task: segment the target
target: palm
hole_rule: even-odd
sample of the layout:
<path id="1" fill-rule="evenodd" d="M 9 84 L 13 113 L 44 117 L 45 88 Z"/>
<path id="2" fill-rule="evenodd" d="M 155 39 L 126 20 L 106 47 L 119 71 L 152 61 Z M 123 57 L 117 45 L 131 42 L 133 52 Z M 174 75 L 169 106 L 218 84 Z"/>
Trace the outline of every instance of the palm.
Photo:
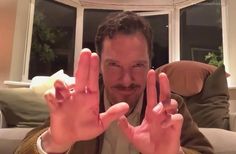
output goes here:
<path id="1" fill-rule="evenodd" d="M 181 128 L 182 124 L 182 116 L 178 114 L 173 115 L 168 113 L 171 112 L 176 111 L 176 106 L 170 106 L 172 100 L 170 98 L 169 86 L 165 77 L 160 79 L 160 94 L 159 99 L 161 103 L 156 104 L 155 102 L 157 102 L 155 78 L 155 72 L 151 70 L 148 74 L 147 91 L 147 100 L 148 102 L 146 110 L 145 116 L 140 126 L 134 127 L 129 125 L 125 117 L 120 118 L 120 126 L 125 134 L 133 145 L 135 146 L 137 150 L 143 154 L 173 154 L 178 152 L 180 145 L 180 140 L 179 142 Z"/>
<path id="2" fill-rule="evenodd" d="M 57 108 L 59 109 L 51 113 L 51 127 L 50 127 L 53 134 L 57 140 L 61 140 L 60 137 L 64 140 L 73 141 L 80 140 L 84 140 L 93 138 L 97 136 L 104 131 L 104 130 L 98 110 L 97 103 L 98 105 L 98 91 L 96 92 L 92 92 L 88 94 L 80 93 L 77 94 L 75 93 L 68 99 L 63 102 L 64 104 L 59 107 Z M 67 133 L 65 137 L 64 132 L 68 132 Z M 65 139 L 66 136 L 69 139 Z M 84 101 L 79 101 L 82 100 Z"/>
<path id="3" fill-rule="evenodd" d="M 140 126 L 134 128 L 133 131 L 132 142 L 134 145 L 141 153 L 146 154 L 162 154 L 160 153 L 168 154 L 172 154 L 177 153 L 177 152 L 179 148 L 179 135 L 177 135 L 176 130 L 173 128 L 162 128 L 161 125 L 157 126 L 154 122 L 146 121 L 146 119 L 144 119 L 144 120 Z M 169 148 L 171 147 L 176 147 L 173 149 Z M 172 141 L 177 141 L 175 142 Z"/>

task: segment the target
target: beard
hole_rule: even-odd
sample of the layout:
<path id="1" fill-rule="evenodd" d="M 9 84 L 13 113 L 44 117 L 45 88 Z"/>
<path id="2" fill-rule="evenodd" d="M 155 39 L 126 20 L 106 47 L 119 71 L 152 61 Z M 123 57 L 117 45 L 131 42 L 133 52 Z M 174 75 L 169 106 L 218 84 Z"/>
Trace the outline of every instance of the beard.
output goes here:
<path id="1" fill-rule="evenodd" d="M 111 104 L 112 105 L 116 104 L 120 102 L 125 102 L 129 105 L 130 109 L 128 113 L 131 113 L 138 103 L 139 100 L 143 93 L 144 89 L 145 88 L 141 88 L 143 87 L 137 84 L 131 84 L 128 86 L 124 86 L 121 84 L 117 84 L 113 86 L 112 85 L 110 89 L 105 89 L 107 96 L 108 99 Z M 127 91 L 127 95 L 126 93 Z M 120 92 L 122 93 L 119 93 Z"/>

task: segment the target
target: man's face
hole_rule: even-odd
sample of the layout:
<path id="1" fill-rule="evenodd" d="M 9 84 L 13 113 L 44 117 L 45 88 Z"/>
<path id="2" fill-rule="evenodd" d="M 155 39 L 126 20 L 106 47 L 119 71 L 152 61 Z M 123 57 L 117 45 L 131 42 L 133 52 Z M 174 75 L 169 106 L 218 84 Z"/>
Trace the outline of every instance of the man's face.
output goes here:
<path id="1" fill-rule="evenodd" d="M 146 82 L 146 78 L 150 65 L 148 50 L 147 44 L 144 36 L 140 33 L 130 34 L 132 35 L 119 34 L 115 35 L 112 39 L 106 38 L 103 43 L 103 49 L 101 57 L 101 72 L 103 76 L 105 91 L 107 94 L 108 100 L 113 104 L 120 102 L 125 102 L 129 104 L 131 109 L 133 108 L 138 101 L 145 88 Z"/>

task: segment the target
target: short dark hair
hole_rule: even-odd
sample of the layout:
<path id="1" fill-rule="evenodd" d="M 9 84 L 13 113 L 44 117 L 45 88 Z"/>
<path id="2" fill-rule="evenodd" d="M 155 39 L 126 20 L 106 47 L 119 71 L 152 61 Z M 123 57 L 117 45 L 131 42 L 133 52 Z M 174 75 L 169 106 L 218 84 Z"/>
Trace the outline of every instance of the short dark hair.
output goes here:
<path id="1" fill-rule="evenodd" d="M 114 14 L 114 13 L 108 16 L 104 22 L 99 25 L 95 38 L 95 42 L 96 52 L 100 57 L 103 49 L 103 42 L 106 37 L 109 37 L 111 40 L 116 34 L 120 33 L 130 35 L 128 34 L 133 34 L 137 32 L 141 32 L 145 38 L 147 43 L 149 56 L 151 62 L 151 60 L 153 55 L 152 50 L 153 43 L 152 36 L 152 30 L 150 24 L 142 17 L 133 12 L 129 11 L 124 11 L 126 12 L 122 12 Z"/>

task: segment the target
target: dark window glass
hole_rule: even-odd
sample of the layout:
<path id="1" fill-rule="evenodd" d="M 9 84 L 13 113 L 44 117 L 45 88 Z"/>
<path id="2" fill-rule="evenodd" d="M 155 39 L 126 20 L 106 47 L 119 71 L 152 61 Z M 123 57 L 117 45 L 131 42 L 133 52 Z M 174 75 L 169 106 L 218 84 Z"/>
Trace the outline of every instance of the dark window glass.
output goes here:
<path id="1" fill-rule="evenodd" d="M 221 11 L 221 5 L 220 0 L 208 0 L 186 8 L 181 9 L 180 14 L 180 60 L 192 60 L 212 64 L 217 66 L 222 64 L 223 60 L 222 43 L 222 34 Z"/>
<path id="2" fill-rule="evenodd" d="M 168 42 L 169 44 L 168 38 L 169 40 L 168 35 L 169 31 L 168 30 L 168 15 L 156 15 L 154 16 L 147 16 L 145 17 L 149 22 L 152 28 L 153 32 L 153 48 L 154 56 L 152 62 L 152 67 L 155 68 L 159 67 L 160 66 L 169 62 L 169 49 Z"/>
<path id="3" fill-rule="evenodd" d="M 157 15 L 153 16 L 147 16 L 145 17 L 150 23 L 153 30 L 154 42 L 154 58 L 152 62 L 153 69 L 154 68 L 155 68 L 166 63 L 168 63 L 168 15 Z M 119 12 L 121 11 L 109 10 L 103 10 L 89 9 L 85 9 L 84 11 L 84 15 L 83 36 L 83 48 L 89 48 L 93 51 L 95 51 L 94 39 L 98 25 L 105 19 L 108 14 L 115 12 Z"/>
<path id="4" fill-rule="evenodd" d="M 89 9 L 85 9 L 84 12 L 83 33 L 83 40 L 82 47 L 84 48 L 88 48 L 92 51 L 95 51 L 95 37 L 97 29 L 100 23 L 104 21 L 105 19 L 110 13 L 120 12 L 122 11 L 111 10 L 107 10 Z"/>
<path id="5" fill-rule="evenodd" d="M 50 75 L 54 73 L 60 69 L 63 69 L 65 73 L 69 75 L 73 75 L 74 57 L 75 40 L 76 22 L 76 8 L 60 3 L 54 1 L 48 0 L 36 0 L 35 3 L 34 21 L 33 26 L 32 42 L 31 49 L 29 71 L 29 79 L 31 79 L 35 76 L 40 75 Z"/>

